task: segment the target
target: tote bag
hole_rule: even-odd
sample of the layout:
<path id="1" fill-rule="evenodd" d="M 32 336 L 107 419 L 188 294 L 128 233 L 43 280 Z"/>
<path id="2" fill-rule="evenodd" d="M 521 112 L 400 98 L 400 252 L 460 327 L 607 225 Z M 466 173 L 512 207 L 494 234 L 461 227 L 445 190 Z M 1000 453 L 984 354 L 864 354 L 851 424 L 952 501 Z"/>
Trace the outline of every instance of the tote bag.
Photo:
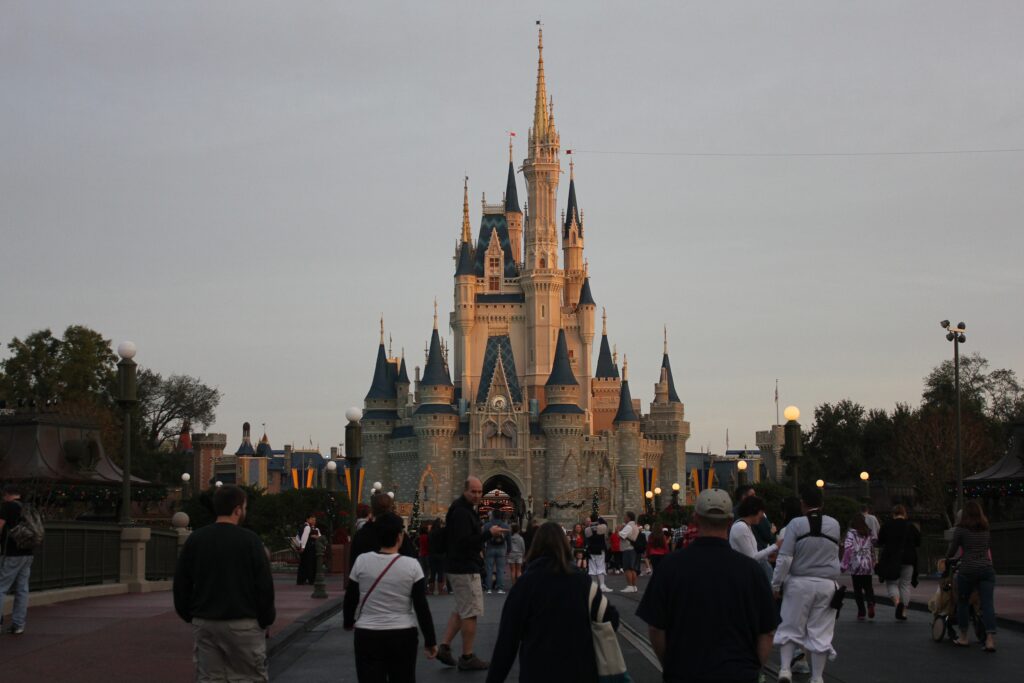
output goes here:
<path id="1" fill-rule="evenodd" d="M 607 600 L 598 590 L 597 583 L 591 582 L 589 597 L 592 637 L 594 647 L 599 683 L 629 683 L 633 680 L 629 677 L 615 631 L 611 623 L 602 621 L 607 607 Z"/>

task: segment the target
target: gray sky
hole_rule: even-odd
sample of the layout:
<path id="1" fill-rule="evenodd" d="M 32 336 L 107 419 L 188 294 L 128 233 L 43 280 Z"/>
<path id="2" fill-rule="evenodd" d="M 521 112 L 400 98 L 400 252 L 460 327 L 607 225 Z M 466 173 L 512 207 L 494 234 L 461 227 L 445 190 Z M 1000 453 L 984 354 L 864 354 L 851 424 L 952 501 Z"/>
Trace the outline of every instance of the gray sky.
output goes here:
<path id="1" fill-rule="evenodd" d="M 937 323 L 942 318 L 968 322 L 968 346 L 999 366 L 1024 372 L 1021 154 L 707 157 L 641 154 L 673 152 L 740 154 L 931 151 L 1024 148 L 1024 4 L 959 2 L 535 3 L 0 2 L 0 284 L 0 340 L 78 322 L 139 345 L 138 362 L 160 371 L 194 374 L 225 392 L 215 428 L 238 442 L 241 422 L 266 423 L 273 446 L 342 441 L 345 408 L 361 404 L 371 379 L 381 311 L 395 344 L 421 365 L 435 297 L 450 311 L 464 172 L 469 174 L 475 233 L 481 192 L 500 199 L 507 163 L 506 130 L 518 132 L 517 161 L 524 156 L 536 72 L 535 18 L 544 19 L 546 72 L 564 148 L 578 149 L 576 174 L 595 300 L 608 309 L 610 339 L 629 356 L 633 395 L 650 402 L 660 360 L 662 323 L 668 324 L 675 381 L 693 429 L 689 449 L 735 447 L 754 444 L 754 432 L 774 422 L 773 383 L 780 378 L 780 404 L 797 403 L 809 425 L 814 404 L 848 398 L 879 408 L 919 400 L 922 376 L 953 352 Z"/>

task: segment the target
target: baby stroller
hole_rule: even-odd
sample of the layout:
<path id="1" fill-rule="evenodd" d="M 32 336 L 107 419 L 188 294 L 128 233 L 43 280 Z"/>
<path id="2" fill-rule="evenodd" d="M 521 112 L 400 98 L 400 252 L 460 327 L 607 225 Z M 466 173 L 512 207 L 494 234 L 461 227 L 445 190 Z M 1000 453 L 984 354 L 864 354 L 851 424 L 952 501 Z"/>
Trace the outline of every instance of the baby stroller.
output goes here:
<path id="1" fill-rule="evenodd" d="M 959 562 L 955 559 L 947 561 L 940 559 L 937 564 L 941 577 L 938 588 L 928 604 L 933 617 L 931 636 L 934 642 L 941 642 L 947 637 L 951 640 L 958 639 L 957 614 L 958 597 L 956 585 L 956 575 Z M 976 591 L 969 597 L 969 622 L 979 642 L 984 642 L 986 635 L 985 628 L 980 618 L 980 597 Z"/>

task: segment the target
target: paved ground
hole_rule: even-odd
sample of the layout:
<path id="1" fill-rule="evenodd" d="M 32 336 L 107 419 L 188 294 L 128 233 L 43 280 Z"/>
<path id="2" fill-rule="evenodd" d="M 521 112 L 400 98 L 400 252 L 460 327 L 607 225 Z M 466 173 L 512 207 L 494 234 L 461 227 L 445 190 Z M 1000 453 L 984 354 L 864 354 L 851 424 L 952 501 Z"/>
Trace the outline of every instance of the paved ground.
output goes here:
<path id="1" fill-rule="evenodd" d="M 0 635 L 0 679 L 14 681 L 56 680 L 88 683 L 118 681 L 179 682 L 193 680 L 191 627 L 180 620 L 174 612 L 171 592 L 162 591 L 147 594 L 123 595 L 77 600 L 29 609 L 25 635 Z M 294 586 L 294 575 L 275 576 L 277 619 L 271 630 L 272 638 L 286 633 L 290 626 L 312 610 L 322 608 L 325 601 L 310 599 L 310 586 Z M 328 587 L 332 598 L 340 597 L 340 585 L 333 581 Z"/>
<path id="2" fill-rule="evenodd" d="M 191 630 L 174 615 L 169 592 L 78 600 L 30 609 L 27 632 L 21 636 L 0 636 L 0 672 L 3 680 L 126 681 L 178 682 L 192 680 Z M 930 641 L 931 614 L 913 609 L 906 623 L 895 622 L 891 607 L 881 605 L 875 621 L 856 622 L 856 608 L 850 600 L 840 616 L 835 643 L 840 657 L 827 668 L 826 679 L 833 683 L 1005 681 L 1019 680 L 1024 644 L 1024 618 L 999 631 L 997 654 L 986 654 L 976 645 L 966 649 Z M 315 627 L 316 614 L 337 606 L 341 591 L 336 579 L 329 586 L 330 600 L 311 600 L 309 587 L 294 587 L 293 576 L 276 576 L 278 619 L 271 631 L 271 674 L 275 682 L 355 681 L 351 634 L 343 632 L 337 612 Z M 631 675 L 639 683 L 660 681 L 660 674 L 651 659 L 646 626 L 634 614 L 641 595 L 611 593 L 610 597 L 624 618 L 620 639 Z M 481 625 L 477 653 L 488 659 L 496 636 L 503 596 L 486 596 L 487 614 Z M 997 588 L 997 606 L 1002 617 L 1017 617 L 1024 602 L 1024 586 L 1003 579 Z M 424 658 L 417 663 L 420 681 L 483 679 L 483 674 L 464 674 Z M 442 633 L 450 606 L 450 597 L 430 597 L 436 628 Z M 923 582 L 916 594 L 925 600 L 935 588 Z M 625 585 L 622 577 L 608 579 L 615 588 Z M 508 680 L 518 680 L 514 669 Z"/>

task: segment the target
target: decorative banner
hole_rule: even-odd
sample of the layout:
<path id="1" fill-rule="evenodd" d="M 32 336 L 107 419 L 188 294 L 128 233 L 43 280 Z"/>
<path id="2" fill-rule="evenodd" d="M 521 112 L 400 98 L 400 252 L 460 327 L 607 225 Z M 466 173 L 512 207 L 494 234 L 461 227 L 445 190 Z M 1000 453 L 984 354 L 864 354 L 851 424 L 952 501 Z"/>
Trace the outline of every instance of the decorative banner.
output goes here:
<path id="1" fill-rule="evenodd" d="M 645 495 L 647 491 L 653 491 L 656 485 L 657 477 L 657 472 L 655 468 L 639 468 L 639 471 L 641 487 L 640 496 L 642 505 L 646 506 L 647 499 Z"/>
<path id="2" fill-rule="evenodd" d="M 346 491 L 350 500 L 352 499 L 351 471 L 349 468 L 343 468 L 345 481 Z"/>
<path id="3" fill-rule="evenodd" d="M 695 495 L 699 495 L 702 489 L 701 477 L 700 476 L 699 471 L 696 467 L 692 469 L 691 476 L 691 481 L 692 489 Z"/>
<path id="4" fill-rule="evenodd" d="M 365 468 L 359 468 L 358 476 L 356 498 L 357 496 L 357 504 L 361 503 L 361 498 L 365 476 Z"/>
<path id="5" fill-rule="evenodd" d="M 306 477 L 306 488 L 313 488 L 313 480 L 315 472 L 315 469 L 311 468 L 307 470 Z"/>
<path id="6" fill-rule="evenodd" d="M 294 490 L 299 488 L 299 477 L 297 469 L 293 468 L 291 471 Z"/>

